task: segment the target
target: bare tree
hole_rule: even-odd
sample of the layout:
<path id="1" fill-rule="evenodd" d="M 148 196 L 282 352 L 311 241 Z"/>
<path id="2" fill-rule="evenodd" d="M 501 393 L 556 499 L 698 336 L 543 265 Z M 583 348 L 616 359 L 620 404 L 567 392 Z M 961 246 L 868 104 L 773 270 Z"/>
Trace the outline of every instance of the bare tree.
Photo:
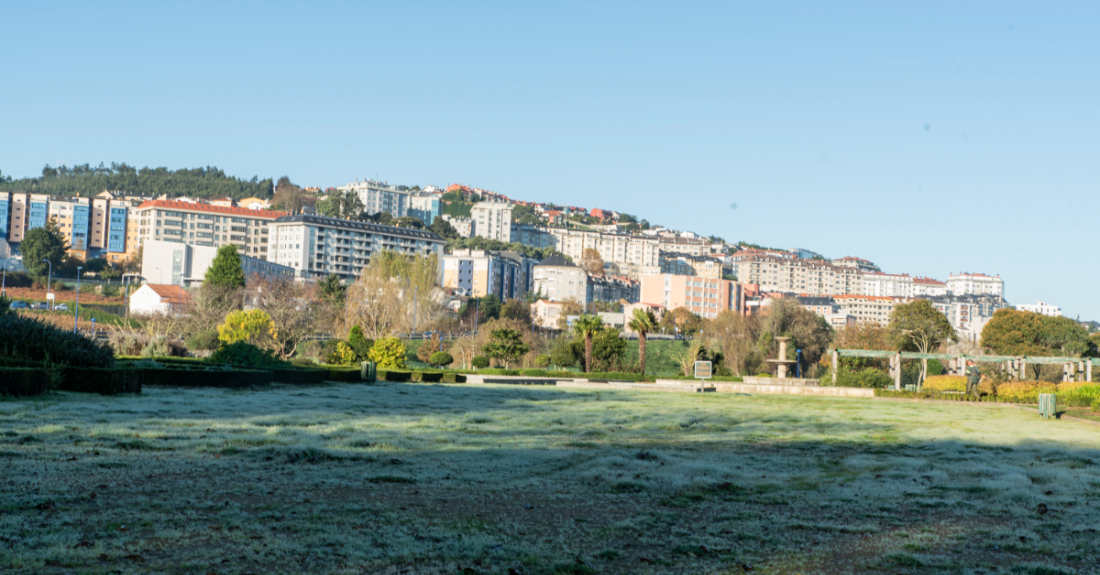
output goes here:
<path id="1" fill-rule="evenodd" d="M 423 257 L 411 257 L 393 252 L 382 252 L 372 256 L 371 265 L 364 269 L 358 281 L 349 288 L 346 310 L 348 326 L 359 325 L 366 336 L 371 339 L 411 332 L 414 327 L 431 325 L 446 316 L 445 293 L 438 287 L 438 261 L 435 256 Z"/>
<path id="2" fill-rule="evenodd" d="M 284 360 L 294 355 L 302 341 L 317 329 L 316 317 L 313 312 L 317 302 L 316 287 L 281 278 L 256 280 L 250 283 L 249 296 L 253 306 L 264 311 L 270 316 L 274 330 L 270 339 L 271 350 Z"/>
<path id="3" fill-rule="evenodd" d="M 733 371 L 735 376 L 741 376 L 746 366 L 746 361 L 752 353 L 754 340 L 749 322 L 745 317 L 738 313 L 728 310 L 719 313 L 717 317 L 704 328 L 704 334 L 716 346 L 722 350 L 725 365 Z"/>

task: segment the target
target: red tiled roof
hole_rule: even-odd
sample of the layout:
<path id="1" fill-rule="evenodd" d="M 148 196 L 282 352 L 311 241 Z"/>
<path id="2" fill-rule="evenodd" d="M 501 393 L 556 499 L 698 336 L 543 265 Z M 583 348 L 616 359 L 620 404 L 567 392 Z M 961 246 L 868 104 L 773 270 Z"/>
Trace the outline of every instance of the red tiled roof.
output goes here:
<path id="1" fill-rule="evenodd" d="M 923 277 L 917 277 L 913 279 L 915 284 L 938 285 L 945 286 L 945 283 L 931 278 Z"/>
<path id="2" fill-rule="evenodd" d="M 191 299 L 190 295 L 178 285 L 154 284 L 145 284 L 148 287 L 161 297 L 173 302 L 180 303 L 190 303 Z"/>
<path id="3" fill-rule="evenodd" d="M 150 200 L 144 202 L 135 209 L 139 210 L 147 208 L 164 208 L 216 213 L 231 215 L 229 214 L 251 217 L 257 217 L 274 219 L 291 214 L 285 212 L 266 210 L 258 210 L 245 208 L 218 206 L 170 200 Z"/>

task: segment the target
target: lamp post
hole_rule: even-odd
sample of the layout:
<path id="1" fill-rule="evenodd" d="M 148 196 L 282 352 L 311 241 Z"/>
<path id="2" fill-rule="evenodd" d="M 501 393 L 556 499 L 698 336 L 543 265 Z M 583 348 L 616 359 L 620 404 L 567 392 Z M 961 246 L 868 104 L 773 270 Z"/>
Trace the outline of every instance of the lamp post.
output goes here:
<path id="1" fill-rule="evenodd" d="M 74 312 L 74 333 L 78 332 L 79 305 L 80 283 L 80 278 L 82 266 L 78 266 L 77 268 L 76 300 Z"/>
<path id="2" fill-rule="evenodd" d="M 802 350 L 797 348 L 796 353 L 796 357 L 797 361 L 796 365 L 797 369 L 797 377 L 801 380 L 801 358 Z"/>
<path id="3" fill-rule="evenodd" d="M 4 295 L 6 292 L 6 272 L 8 265 L 7 260 L 5 260 L 3 270 L 3 276 L 2 283 L 0 283 L 0 295 Z"/>
<path id="4" fill-rule="evenodd" d="M 47 287 L 47 292 L 46 290 L 47 297 L 47 301 L 49 301 L 50 291 L 50 285 L 52 281 L 52 262 L 48 261 L 50 260 L 45 258 L 42 260 L 49 264 L 49 269 Z M 49 304 L 48 305 L 49 308 Z"/>

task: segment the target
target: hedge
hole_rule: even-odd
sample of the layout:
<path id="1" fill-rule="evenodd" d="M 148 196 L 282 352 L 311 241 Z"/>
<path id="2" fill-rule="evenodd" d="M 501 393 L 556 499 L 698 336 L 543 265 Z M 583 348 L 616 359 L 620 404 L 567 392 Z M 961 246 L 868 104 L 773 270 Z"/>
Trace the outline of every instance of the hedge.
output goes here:
<path id="1" fill-rule="evenodd" d="M 962 376 L 944 375 L 927 377 L 922 384 L 920 388 L 931 391 L 965 391 L 966 385 L 966 377 Z"/>
<path id="2" fill-rule="evenodd" d="M 323 383 L 328 379 L 329 371 L 317 369 L 283 368 L 259 368 L 272 373 L 273 381 L 280 383 L 291 384 L 318 384 Z"/>
<path id="3" fill-rule="evenodd" d="M 97 393 L 103 395 L 115 395 L 121 393 L 141 393 L 145 372 L 150 370 L 136 369 L 73 367 L 64 367 L 59 369 L 60 375 L 59 389 L 65 391 L 92 393 Z"/>
<path id="4" fill-rule="evenodd" d="M 962 393 L 948 393 L 932 391 L 898 391 L 890 389 L 875 388 L 873 394 L 877 397 L 892 398 L 915 399 L 928 399 L 948 401 L 975 401 L 972 396 L 968 396 Z M 985 395 L 978 401 L 989 402 L 1006 402 L 994 396 Z"/>
<path id="5" fill-rule="evenodd" d="M 440 372 L 441 373 L 436 373 L 420 372 L 420 381 L 425 382 L 442 382 L 444 374 Z"/>
<path id="6" fill-rule="evenodd" d="M 228 370 L 216 369 L 144 369 L 144 385 L 157 385 L 187 387 L 209 387 L 242 388 L 272 384 L 273 378 L 273 372 L 264 370 Z"/>
<path id="7" fill-rule="evenodd" d="M 361 382 L 361 369 L 357 367 L 353 368 L 339 367 L 330 367 L 326 373 L 327 380 L 341 382 Z"/>
<path id="8" fill-rule="evenodd" d="M 51 374 L 45 369 L 41 369 L 17 367 L 0 369 L 0 396 L 6 395 L 13 396 L 31 396 L 44 394 L 51 388 Z"/>
<path id="9" fill-rule="evenodd" d="M 378 370 L 378 379 L 393 382 L 406 382 L 412 380 L 412 372 L 405 371 L 385 370 Z"/>

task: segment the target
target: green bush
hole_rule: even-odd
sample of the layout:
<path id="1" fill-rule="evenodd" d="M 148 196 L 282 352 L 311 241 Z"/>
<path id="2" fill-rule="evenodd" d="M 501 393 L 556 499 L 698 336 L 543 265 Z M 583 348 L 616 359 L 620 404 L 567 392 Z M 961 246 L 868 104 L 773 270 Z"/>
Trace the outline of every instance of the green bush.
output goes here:
<path id="1" fill-rule="evenodd" d="M 0 396 L 31 396 L 45 394 L 51 387 L 51 377 L 48 370 L 41 368 L 4 367 L 0 372 Z"/>
<path id="2" fill-rule="evenodd" d="M 1100 399 L 1097 399 L 1092 402 L 1091 407 L 1091 411 L 1096 412 L 1100 412 Z"/>
<path id="3" fill-rule="evenodd" d="M 471 364 L 474 368 L 479 369 L 487 368 L 490 363 L 488 357 L 479 355 L 472 358 Z"/>
<path id="4" fill-rule="evenodd" d="M 294 384 L 303 385 L 324 383 L 328 376 L 328 370 L 301 368 L 272 368 L 271 371 L 274 382 L 288 384 Z"/>
<path id="5" fill-rule="evenodd" d="M 429 361 L 432 365 L 441 366 L 450 365 L 454 360 L 452 355 L 446 352 L 441 351 L 431 354 Z"/>
<path id="6" fill-rule="evenodd" d="M 210 363 L 252 367 L 282 366 L 286 364 L 275 357 L 271 351 L 262 349 L 243 341 L 239 341 L 219 347 L 208 359 Z"/>
<path id="7" fill-rule="evenodd" d="M 185 344 L 189 350 L 205 350 L 214 351 L 218 349 L 220 344 L 217 329 L 208 329 L 195 333 L 186 339 Z"/>
<path id="8" fill-rule="evenodd" d="M 535 362 L 536 366 L 543 369 L 548 368 L 551 364 L 551 356 L 548 354 L 541 354 L 536 357 Z"/>
<path id="9" fill-rule="evenodd" d="M 376 362 L 380 369 L 402 369 L 406 366 L 407 350 L 404 343 L 399 339 L 395 337 L 385 337 L 377 340 L 371 348 L 369 354 L 370 360 Z"/>
<path id="10" fill-rule="evenodd" d="M 59 389 L 63 391 L 94 393 L 105 395 L 115 395 L 121 393 L 141 393 L 145 369 L 98 368 L 76 367 L 64 367 L 59 370 L 60 374 Z"/>
<path id="11" fill-rule="evenodd" d="M 245 388 L 271 384 L 273 379 L 273 372 L 265 370 L 247 370 L 227 369 L 214 367 L 191 369 L 145 369 L 142 376 L 144 385 L 157 385 L 187 387 L 204 387 Z"/>
<path id="12" fill-rule="evenodd" d="M 13 314 L 2 314 L 0 318 L 0 357 L 8 357 L 63 365 L 93 367 L 111 367 L 114 363 L 114 355 L 110 346 L 71 331 L 59 329 L 34 318 Z"/>
<path id="13" fill-rule="evenodd" d="M 874 368 L 866 368 L 858 371 L 842 370 L 838 372 L 837 377 L 836 386 L 843 387 L 868 388 L 884 388 L 893 384 L 893 380 L 886 373 Z M 822 379 L 822 382 L 831 385 L 831 378 Z"/>
<path id="14" fill-rule="evenodd" d="M 1074 385 L 1073 387 L 1064 390 L 1060 389 L 1056 392 L 1058 405 L 1068 407 L 1090 407 L 1094 401 L 1100 399 L 1100 385 Z M 1066 386 L 1070 386 L 1070 384 L 1063 384 L 1058 387 Z"/>
<path id="15" fill-rule="evenodd" d="M 356 355 L 359 361 L 368 361 L 370 350 L 374 342 L 364 336 L 360 327 L 357 325 L 351 328 L 347 342 Z"/>
<path id="16" fill-rule="evenodd" d="M 973 397 L 960 393 L 925 391 L 913 392 L 915 391 L 900 391 L 889 389 L 883 389 L 875 388 L 874 393 L 875 397 L 912 399 L 925 399 L 945 401 L 952 401 L 965 402 L 974 401 Z M 997 399 L 990 396 L 983 396 L 980 401 L 998 401 Z"/>
<path id="17" fill-rule="evenodd" d="M 327 371 L 327 381 L 348 382 L 361 382 L 361 368 L 330 367 Z"/>
<path id="18" fill-rule="evenodd" d="M 444 374 L 441 372 L 427 373 L 429 372 L 418 372 L 420 376 L 420 381 L 425 382 L 442 382 Z"/>
<path id="19" fill-rule="evenodd" d="M 393 382 L 406 382 L 411 380 L 412 372 L 405 371 L 379 370 L 378 373 L 378 379 Z"/>

